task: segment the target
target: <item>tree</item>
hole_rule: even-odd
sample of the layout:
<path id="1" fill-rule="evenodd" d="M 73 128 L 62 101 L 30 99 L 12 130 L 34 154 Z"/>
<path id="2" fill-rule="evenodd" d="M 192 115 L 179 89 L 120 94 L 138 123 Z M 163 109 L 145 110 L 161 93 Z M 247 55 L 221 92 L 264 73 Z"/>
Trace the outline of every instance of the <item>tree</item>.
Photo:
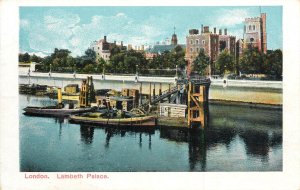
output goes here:
<path id="1" fill-rule="evenodd" d="M 209 57 L 206 55 L 205 54 L 203 49 L 201 49 L 198 55 L 194 61 L 193 62 L 193 71 L 195 71 L 197 72 L 201 75 L 205 75 L 205 71 L 207 68 L 210 62 Z"/>
<path id="2" fill-rule="evenodd" d="M 34 54 L 31 56 L 31 62 L 33 62 L 40 63 L 43 59 L 41 57 L 37 56 Z"/>
<path id="3" fill-rule="evenodd" d="M 82 70 L 83 73 L 95 73 L 95 66 L 92 64 L 87 64 Z"/>
<path id="4" fill-rule="evenodd" d="M 96 60 L 96 52 L 95 51 L 91 49 L 87 49 L 85 52 L 85 56 L 86 58 L 91 60 L 94 61 Z"/>
<path id="5" fill-rule="evenodd" d="M 30 55 L 26 52 L 22 57 L 23 62 L 28 63 L 30 62 Z"/>
<path id="6" fill-rule="evenodd" d="M 240 68 L 243 73 L 252 73 L 250 74 L 259 73 L 263 73 L 264 57 L 264 55 L 257 49 L 259 48 L 248 48 L 250 49 L 246 49 L 241 58 L 239 64 L 240 62 Z"/>
<path id="7" fill-rule="evenodd" d="M 274 51 L 273 50 L 269 50 L 267 51 L 266 60 L 264 66 L 264 70 L 267 75 L 275 77 L 275 79 L 282 79 L 282 51 L 278 49 Z"/>
<path id="8" fill-rule="evenodd" d="M 234 70 L 235 66 L 235 61 L 233 56 L 226 50 L 224 51 L 219 55 L 217 60 L 216 63 L 216 68 L 215 68 L 217 73 L 220 74 L 225 74 L 226 71 L 228 71 L 232 72 Z"/>

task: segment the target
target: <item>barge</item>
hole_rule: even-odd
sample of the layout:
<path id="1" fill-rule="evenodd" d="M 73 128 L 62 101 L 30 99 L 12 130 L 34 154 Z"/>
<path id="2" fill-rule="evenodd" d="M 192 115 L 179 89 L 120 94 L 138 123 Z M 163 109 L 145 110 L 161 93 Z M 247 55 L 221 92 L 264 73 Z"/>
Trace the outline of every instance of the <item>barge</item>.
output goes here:
<path id="1" fill-rule="evenodd" d="M 132 117 L 130 118 L 111 118 L 97 117 L 81 116 L 73 115 L 69 117 L 70 121 L 70 122 L 74 123 L 85 124 L 97 125 L 104 126 L 102 125 L 109 126 L 131 126 L 140 127 L 145 126 L 152 127 L 156 126 L 156 118 L 153 116 Z"/>
<path id="2" fill-rule="evenodd" d="M 23 109 L 25 114 L 24 115 L 43 116 L 63 117 L 70 116 L 68 115 L 75 114 L 84 113 L 94 111 L 94 108 L 75 108 L 71 109 L 67 108 L 61 108 L 58 106 L 37 107 L 35 107 L 29 106 Z"/>

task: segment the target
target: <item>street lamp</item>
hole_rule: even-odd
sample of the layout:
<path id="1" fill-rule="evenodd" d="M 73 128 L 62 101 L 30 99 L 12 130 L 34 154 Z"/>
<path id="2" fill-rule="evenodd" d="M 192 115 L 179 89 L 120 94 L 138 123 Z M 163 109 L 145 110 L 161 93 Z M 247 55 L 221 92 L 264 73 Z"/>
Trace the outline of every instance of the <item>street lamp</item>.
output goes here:
<path id="1" fill-rule="evenodd" d="M 74 65 L 74 69 L 72 70 L 74 70 L 73 75 L 74 80 L 76 77 L 76 67 Z"/>
<path id="2" fill-rule="evenodd" d="M 103 63 L 102 76 L 102 80 L 106 79 L 105 78 L 105 63 Z"/>
<path id="3" fill-rule="evenodd" d="M 136 64 L 136 69 L 135 82 L 138 82 L 138 64 Z"/>
<path id="4" fill-rule="evenodd" d="M 49 77 L 51 77 L 52 64 L 50 64 L 50 66 Z"/>

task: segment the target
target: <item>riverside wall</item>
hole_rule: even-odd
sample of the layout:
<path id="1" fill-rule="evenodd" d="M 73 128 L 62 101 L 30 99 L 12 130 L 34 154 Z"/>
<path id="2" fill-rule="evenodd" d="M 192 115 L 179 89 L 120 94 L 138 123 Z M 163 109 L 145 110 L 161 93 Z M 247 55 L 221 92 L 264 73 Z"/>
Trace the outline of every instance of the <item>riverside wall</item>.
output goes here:
<path id="1" fill-rule="evenodd" d="M 259 104 L 278 105 L 282 105 L 282 92 L 283 86 L 282 81 L 261 81 L 239 80 L 212 79 L 210 90 L 209 99 L 213 101 L 240 102 Z M 96 88 L 110 87 L 119 90 L 122 88 L 134 88 L 139 89 L 140 83 L 143 83 L 143 93 L 148 95 L 150 83 L 156 84 L 157 94 L 159 86 L 157 83 L 162 83 L 162 90 L 168 90 L 169 84 L 174 87 L 175 83 L 175 77 L 160 77 L 140 76 L 136 77 L 135 75 L 111 75 L 81 74 L 76 74 L 58 73 L 51 73 L 51 78 L 48 73 L 30 72 L 30 78 L 33 83 L 35 78 L 38 83 L 45 84 L 49 80 L 63 81 L 63 85 L 56 81 L 56 84 L 63 86 L 74 82 L 80 84 L 81 79 L 85 79 L 89 76 L 93 76 L 95 83 L 101 83 L 98 87 L 95 85 Z M 28 78 L 28 71 L 20 70 L 19 73 L 20 83 Z"/>

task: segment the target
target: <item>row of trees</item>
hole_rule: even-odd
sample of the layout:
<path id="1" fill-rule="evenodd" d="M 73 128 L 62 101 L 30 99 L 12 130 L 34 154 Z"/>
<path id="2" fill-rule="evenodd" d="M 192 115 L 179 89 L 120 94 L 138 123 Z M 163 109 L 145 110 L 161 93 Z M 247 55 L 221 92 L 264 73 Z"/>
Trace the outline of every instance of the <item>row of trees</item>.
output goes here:
<path id="1" fill-rule="evenodd" d="M 26 52 L 27 53 L 21 54 L 23 53 L 19 54 L 19 62 L 28 63 L 32 62 L 36 62 L 38 63 L 42 61 L 44 59 L 34 54 L 32 56 L 30 55 Z"/>
<path id="2" fill-rule="evenodd" d="M 282 51 L 278 49 L 279 50 L 268 50 L 266 54 L 262 53 L 256 48 L 249 48 L 244 51 L 240 59 L 236 61 L 232 54 L 226 50 L 221 53 L 218 57 L 215 63 L 214 72 L 215 74 L 222 75 L 226 73 L 236 73 L 240 72 L 244 74 L 264 74 L 274 79 L 282 79 Z M 201 50 L 196 58 L 193 63 L 194 67 L 193 69 L 199 73 L 200 75 L 204 75 L 206 71 L 208 66 L 211 62 L 209 57 L 205 54 L 203 48 Z"/>
<path id="3" fill-rule="evenodd" d="M 50 71 L 61 72 L 67 72 L 71 73 L 75 71 L 78 73 L 101 73 L 105 70 L 106 73 L 125 73 L 132 74 L 138 71 L 139 73 L 148 74 L 151 70 L 155 71 L 159 70 L 166 71 L 170 69 L 174 71 L 177 65 L 179 70 L 184 70 L 186 65 L 185 56 L 185 50 L 180 46 L 178 46 L 171 51 L 166 51 L 158 55 L 151 60 L 146 60 L 144 53 L 132 50 L 121 49 L 119 46 L 114 45 L 111 50 L 110 60 L 106 62 L 101 58 L 97 58 L 96 54 L 93 50 L 89 49 L 86 50 L 84 56 L 72 57 L 70 51 L 66 49 L 55 49 L 51 55 L 44 58 L 41 58 L 35 55 L 31 56 L 27 53 L 23 54 L 19 54 L 19 61 L 28 63 L 32 61 L 41 63 L 38 68 L 39 71 L 46 72 Z M 276 79 L 281 79 L 282 75 L 282 50 L 268 50 L 266 55 L 262 53 L 256 48 L 251 48 L 246 50 L 237 62 L 232 54 L 225 50 L 218 57 L 213 68 L 215 74 L 236 73 L 240 71 L 245 74 L 254 73 L 260 73 L 272 76 Z M 211 64 L 210 58 L 205 53 L 202 48 L 192 65 L 194 65 L 193 70 L 198 72 L 200 75 L 204 75 L 207 71 L 208 66 Z"/>
<path id="4" fill-rule="evenodd" d="M 50 55 L 37 62 L 42 63 L 36 67 L 38 71 L 45 72 L 49 72 L 50 70 L 56 72 L 66 72 L 71 73 L 75 71 L 78 73 L 102 73 L 104 69 L 106 73 L 119 73 L 132 74 L 137 72 L 142 73 L 147 74 L 152 69 L 175 69 L 177 64 L 179 68 L 184 69 L 186 63 L 184 59 L 185 53 L 183 47 L 177 46 L 173 51 L 166 51 L 150 60 L 147 60 L 144 53 L 139 51 L 122 49 L 119 46 L 113 45 L 111 52 L 110 60 L 106 62 L 103 58 L 97 58 L 96 54 L 93 50 L 89 49 L 86 50 L 84 56 L 72 57 L 70 51 L 66 49 L 59 49 L 55 48 L 54 52 Z M 23 55 L 19 54 L 19 62 L 24 62 Z M 30 62 L 31 58 L 26 61 L 26 62 Z"/>

